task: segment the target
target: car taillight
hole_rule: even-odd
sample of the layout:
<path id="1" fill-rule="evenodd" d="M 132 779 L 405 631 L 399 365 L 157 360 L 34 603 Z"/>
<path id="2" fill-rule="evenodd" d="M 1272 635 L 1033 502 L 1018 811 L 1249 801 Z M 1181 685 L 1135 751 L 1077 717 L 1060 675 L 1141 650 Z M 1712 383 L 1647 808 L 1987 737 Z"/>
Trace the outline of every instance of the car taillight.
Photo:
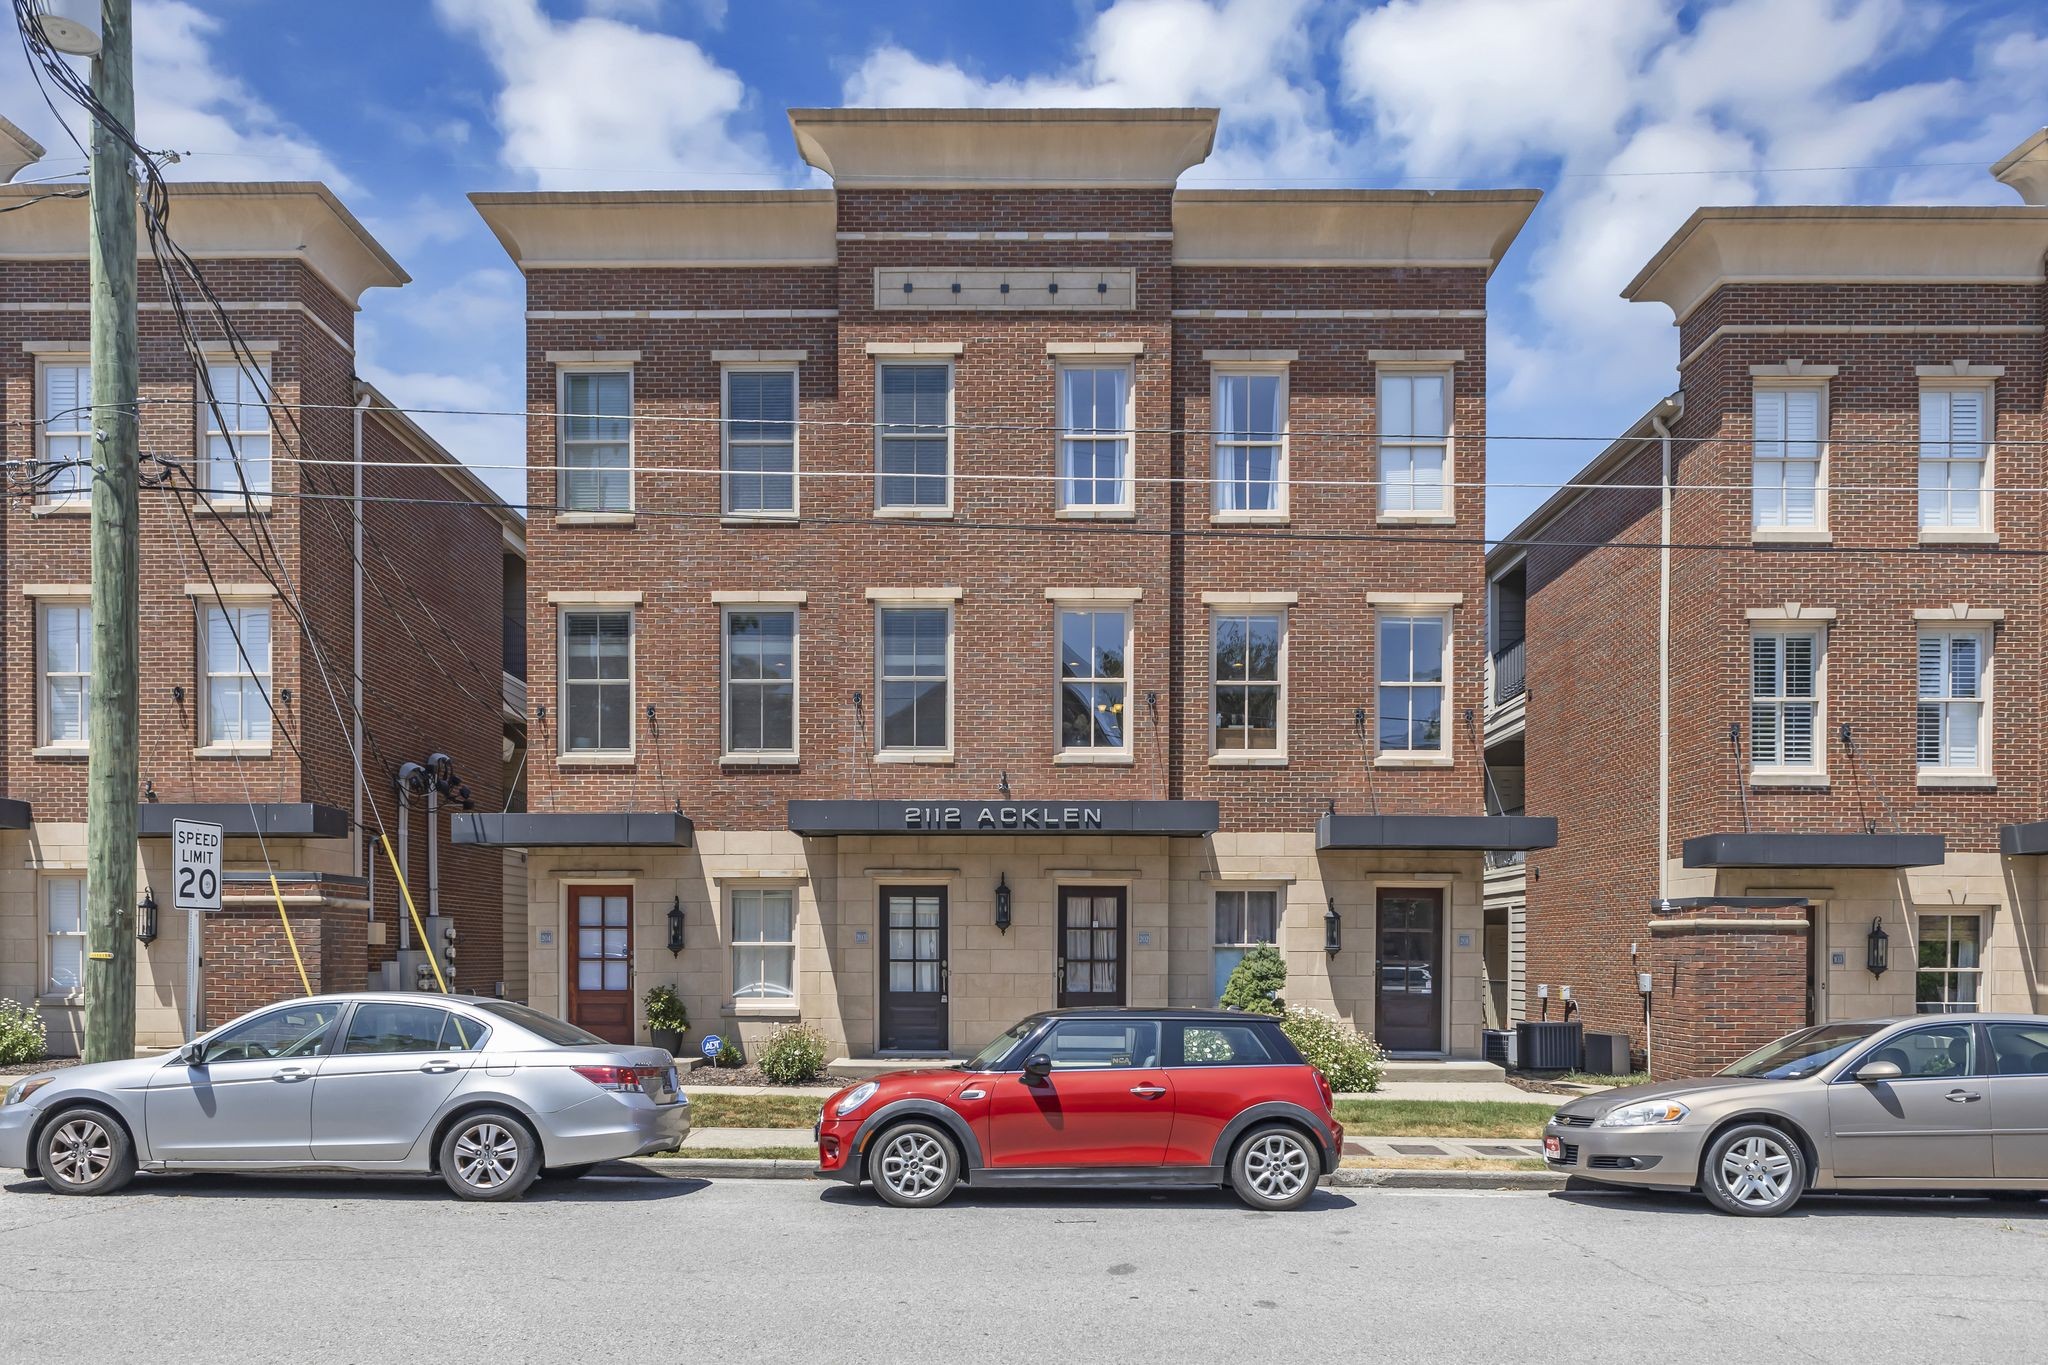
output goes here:
<path id="1" fill-rule="evenodd" d="M 1326 1111 L 1334 1113 L 1334 1093 L 1326 1077 L 1318 1070 L 1314 1071 L 1317 1088 L 1325 1107 Z"/>
<path id="2" fill-rule="evenodd" d="M 643 1082 L 660 1074 L 660 1068 L 646 1067 L 592 1065 L 573 1067 L 575 1072 L 601 1089 L 619 1092 L 637 1091 L 643 1089 Z"/>

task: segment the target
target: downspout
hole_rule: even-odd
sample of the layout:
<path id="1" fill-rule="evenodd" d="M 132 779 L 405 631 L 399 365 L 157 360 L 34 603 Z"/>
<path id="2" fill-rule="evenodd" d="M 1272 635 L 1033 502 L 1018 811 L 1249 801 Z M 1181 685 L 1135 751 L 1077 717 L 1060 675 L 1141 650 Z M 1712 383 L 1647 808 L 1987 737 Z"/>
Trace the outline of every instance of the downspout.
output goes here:
<path id="1" fill-rule="evenodd" d="M 359 394 L 352 415 L 353 468 L 353 496 L 351 502 L 352 531 L 353 625 L 353 671 L 355 698 L 353 725 L 355 755 L 364 754 L 364 596 L 364 412 L 372 400 L 369 390 Z M 366 859 L 364 843 L 365 789 L 366 775 L 359 773 L 352 800 L 355 835 L 352 839 L 353 876 L 364 876 Z M 375 920 L 374 896 L 369 914 Z"/>
<path id="2" fill-rule="evenodd" d="M 1657 897 L 1660 907 L 1669 897 L 1668 849 L 1670 834 L 1671 788 L 1670 768 L 1671 672 L 1671 605 L 1673 518 L 1673 446 L 1669 424 L 1684 414 L 1684 397 L 1682 389 L 1663 399 L 1651 413 L 1649 424 L 1660 440 L 1660 493 L 1658 668 L 1658 818 L 1656 851 Z M 1646 1068 L 1650 1063 L 1654 1044 L 1651 1037 L 1650 1000 L 1644 996 L 1644 1026 Z"/>
<path id="3" fill-rule="evenodd" d="M 409 816 L 410 802 L 409 795 L 401 784 L 397 789 L 398 827 L 398 862 L 401 869 L 410 870 L 409 851 Z M 395 915 L 400 931 L 400 951 L 407 951 L 411 949 L 409 916 L 403 913 Z M 401 989 L 409 988 L 401 984 Z M 405 894 L 401 887 L 401 895 Z"/>
<path id="4" fill-rule="evenodd" d="M 428 917 L 436 917 L 440 914 L 438 902 L 439 884 L 439 871 L 438 850 L 440 826 L 438 816 L 440 793 L 439 784 L 438 780 L 429 786 L 426 796 L 427 810 L 427 851 Z"/>

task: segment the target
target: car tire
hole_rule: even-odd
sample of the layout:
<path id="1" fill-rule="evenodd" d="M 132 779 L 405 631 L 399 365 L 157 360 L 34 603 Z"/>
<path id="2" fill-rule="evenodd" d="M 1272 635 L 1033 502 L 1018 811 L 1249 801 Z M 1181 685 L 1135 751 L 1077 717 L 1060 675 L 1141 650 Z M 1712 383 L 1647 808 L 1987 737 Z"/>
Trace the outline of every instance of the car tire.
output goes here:
<path id="1" fill-rule="evenodd" d="M 584 1163 L 545 1169 L 544 1175 L 546 1179 L 577 1180 L 590 1175 L 597 1167 L 598 1163 Z"/>
<path id="2" fill-rule="evenodd" d="M 132 1142 L 124 1126 L 106 1111 L 88 1105 L 59 1110 L 44 1126 L 36 1141 L 35 1160 L 44 1182 L 53 1193 L 65 1195 L 100 1195 L 115 1192 L 131 1182 L 137 1169 Z"/>
<path id="3" fill-rule="evenodd" d="M 445 1183 L 458 1198 L 482 1202 L 505 1202 L 518 1199 L 541 1173 L 541 1145 L 529 1126 L 517 1116 L 507 1111 L 486 1110 L 463 1115 L 444 1133 L 439 1150 L 439 1170 Z"/>
<path id="4" fill-rule="evenodd" d="M 1780 1127 L 1767 1123 L 1746 1123 L 1723 1132 L 1710 1143 L 1700 1172 L 1700 1186 L 1715 1208 L 1734 1215 L 1756 1217 L 1779 1216 L 1789 1211 L 1806 1192 L 1809 1176 L 1807 1161 L 1799 1142 Z"/>
<path id="5" fill-rule="evenodd" d="M 1322 1159 L 1312 1140 L 1291 1126 L 1276 1124 L 1253 1129 L 1234 1147 L 1229 1166 L 1229 1181 L 1237 1196 L 1250 1207 L 1263 1211 L 1285 1211 L 1301 1207 L 1314 1192 L 1320 1179 Z"/>
<path id="6" fill-rule="evenodd" d="M 889 1128 L 876 1139 L 867 1157 L 867 1168 L 877 1193 L 886 1203 L 903 1208 L 929 1208 L 945 1201 L 956 1187 L 960 1174 L 959 1148 L 950 1134 L 933 1123 L 908 1122 Z"/>

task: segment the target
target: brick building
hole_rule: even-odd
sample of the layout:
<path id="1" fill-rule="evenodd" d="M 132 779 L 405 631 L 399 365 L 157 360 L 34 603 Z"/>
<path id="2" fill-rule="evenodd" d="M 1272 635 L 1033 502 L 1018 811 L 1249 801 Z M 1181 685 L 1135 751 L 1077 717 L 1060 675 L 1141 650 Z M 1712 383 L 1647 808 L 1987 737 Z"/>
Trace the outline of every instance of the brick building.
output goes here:
<path id="1" fill-rule="evenodd" d="M 178 461 L 193 481 L 143 490 L 140 526 L 140 884 L 156 905 L 155 936 L 138 955 L 138 1044 L 164 1047 L 250 1006 L 301 991 L 266 874 L 274 869 L 315 989 L 361 989 L 407 940 L 394 879 L 368 834 L 400 825 L 397 767 L 445 752 L 477 805 L 502 806 L 505 750 L 520 730 L 497 605 L 523 554 L 521 519 L 354 373 L 353 319 L 363 290 L 403 285 L 407 276 L 323 185 L 185 184 L 173 191 L 171 232 L 201 265 L 276 397 L 270 409 L 203 306 L 196 317 L 220 411 L 206 405 L 153 260 L 140 270 L 141 452 Z M 41 1003 L 56 1054 L 74 1051 L 82 1025 L 86 699 L 89 692 L 89 481 L 66 464 L 90 445 L 86 201 L 39 186 L 0 186 L 0 418 L 8 461 L 62 466 L 48 487 L 9 499 L 0 520 L 0 996 Z M 501 855 L 430 840 L 422 811 L 408 815 L 408 877 L 426 914 L 430 898 L 460 933 L 456 985 L 489 994 L 503 981 Z M 179 815 L 221 822 L 228 835 L 223 911 L 203 927 L 200 1000 L 187 991 L 187 931 L 168 884 L 170 822 Z M 349 746 L 364 749 L 372 812 L 357 781 Z"/>
<path id="2" fill-rule="evenodd" d="M 1571 988 L 1589 1025 L 1646 1039 L 1637 972 L 1651 972 L 1653 1069 L 1662 1074 L 1710 1067 L 1805 1022 L 1960 1008 L 2040 1009 L 2048 956 L 2039 876 L 2048 788 L 2036 726 L 2044 684 L 2044 369 L 2048 331 L 2048 151 L 2037 135 L 1993 169 L 2027 204 L 1991 207 L 1768 207 L 1699 209 L 1637 275 L 1624 296 L 1671 307 L 1678 327 L 1679 388 L 1521 526 L 1489 562 L 1496 618 L 1515 639 L 1526 600 L 1526 789 L 1530 805 L 1559 814 L 1559 845 L 1528 860 L 1528 981 Z"/>
<path id="3" fill-rule="evenodd" d="M 1028 1011 L 1064 1003 L 1205 1004 L 1250 943 L 1277 941 L 1290 965 L 1289 999 L 1337 1011 L 1404 1053 L 1475 1055 L 1483 1019 L 1481 853 L 1544 841 L 1545 823 L 1488 816 L 1476 719 L 1482 673 L 1486 280 L 1534 205 L 1535 192 L 1176 190 L 1211 148 L 1214 110 L 792 111 L 798 150 L 833 186 L 806 191 L 477 194 L 474 202 L 527 279 L 530 505 L 529 641 L 532 757 L 526 812 L 455 816 L 457 842 L 528 849 L 530 1000 L 603 1032 L 631 1037 L 648 987 L 678 987 L 697 1032 L 757 1040 L 783 1021 L 809 1020 L 852 1055 L 970 1050 Z"/>

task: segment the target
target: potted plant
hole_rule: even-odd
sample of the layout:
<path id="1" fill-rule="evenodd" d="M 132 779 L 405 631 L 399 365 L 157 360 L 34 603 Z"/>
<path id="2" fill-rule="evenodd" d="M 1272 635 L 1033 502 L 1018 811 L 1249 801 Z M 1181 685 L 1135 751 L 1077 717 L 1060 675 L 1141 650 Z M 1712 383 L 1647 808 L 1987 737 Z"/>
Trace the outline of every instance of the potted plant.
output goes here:
<path id="1" fill-rule="evenodd" d="M 667 985 L 656 985 L 646 993 L 643 1004 L 645 1021 L 654 1045 L 674 1054 L 680 1045 L 681 1037 L 688 1032 L 690 1025 L 685 1006 L 674 988 Z"/>

